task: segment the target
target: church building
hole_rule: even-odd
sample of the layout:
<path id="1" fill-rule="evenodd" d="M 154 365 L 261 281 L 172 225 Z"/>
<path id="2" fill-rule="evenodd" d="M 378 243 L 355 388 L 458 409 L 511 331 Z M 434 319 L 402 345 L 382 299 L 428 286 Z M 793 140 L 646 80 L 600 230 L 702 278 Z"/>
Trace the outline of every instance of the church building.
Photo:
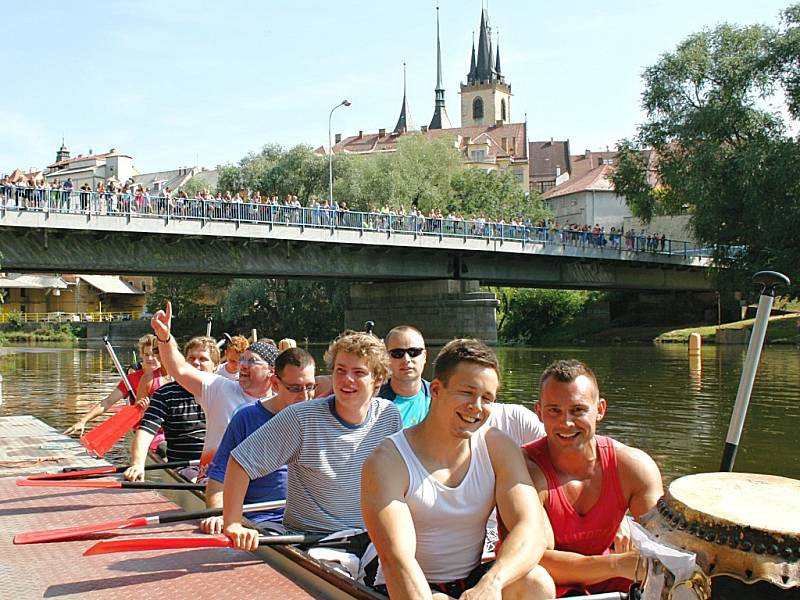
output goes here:
<path id="1" fill-rule="evenodd" d="M 438 12 L 437 8 L 436 46 L 437 62 L 437 78 L 435 90 L 433 115 L 428 125 L 420 128 L 419 132 L 430 139 L 451 138 L 455 147 L 460 151 L 466 164 L 471 167 L 511 174 L 525 191 L 529 191 L 529 162 L 526 122 L 512 122 L 511 105 L 511 87 L 502 75 L 499 42 L 493 46 L 488 11 L 484 8 L 481 13 L 477 52 L 473 41 L 466 82 L 460 85 L 461 108 L 461 127 L 453 127 L 445 107 L 445 90 L 442 83 L 441 50 Z M 405 92 L 405 74 L 404 70 L 404 94 L 399 117 L 393 130 L 380 129 L 376 134 L 360 131 L 355 135 L 343 138 L 337 133 L 332 152 L 360 155 L 395 151 L 400 138 L 415 131 L 411 118 Z"/>

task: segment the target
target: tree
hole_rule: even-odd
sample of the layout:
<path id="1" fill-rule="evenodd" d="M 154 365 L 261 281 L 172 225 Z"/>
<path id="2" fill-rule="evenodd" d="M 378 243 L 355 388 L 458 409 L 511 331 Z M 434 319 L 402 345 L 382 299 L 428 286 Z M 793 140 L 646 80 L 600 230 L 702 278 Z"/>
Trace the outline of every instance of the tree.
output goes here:
<path id="1" fill-rule="evenodd" d="M 194 198 L 198 197 L 199 193 L 204 191 L 213 193 L 215 190 L 209 188 L 209 185 L 207 181 L 197 176 L 193 176 L 181 188 L 190 198 Z"/>
<path id="2" fill-rule="evenodd" d="M 204 296 L 203 282 L 197 278 L 182 276 L 160 276 L 155 279 L 153 289 L 148 298 L 148 306 L 152 312 L 164 307 L 167 301 L 171 301 L 175 318 L 184 324 L 192 321 L 201 321 L 204 317 L 205 308 L 200 302 Z"/>
<path id="3" fill-rule="evenodd" d="M 800 146 L 797 139 L 788 133 L 788 123 L 800 113 L 800 32 L 800 5 L 795 5 L 783 12 L 783 26 L 777 29 L 759 25 L 740 27 L 726 24 L 692 35 L 644 72 L 643 106 L 648 116 L 633 140 L 620 142 L 619 166 L 612 178 L 618 192 L 626 197 L 633 214 L 647 220 L 656 214 L 690 213 L 692 230 L 699 242 L 715 247 L 720 287 L 749 288 L 749 277 L 755 270 L 772 269 L 796 275 L 800 257 L 800 245 L 796 243 L 800 222 Z M 634 152 L 641 146 L 655 149 L 655 160 L 648 164 Z M 787 99 L 790 118 L 783 117 L 774 104 L 783 104 L 783 94 Z"/>
<path id="4" fill-rule="evenodd" d="M 531 343 L 538 340 L 549 331 L 567 324 L 572 321 L 597 294 L 592 292 L 549 289 L 517 289 L 507 295 L 511 298 L 505 309 L 505 321 L 500 333 L 504 339 L 511 341 L 520 341 L 524 343 Z"/>
<path id="5" fill-rule="evenodd" d="M 539 193 L 526 194 L 511 174 L 505 173 L 489 172 L 474 168 L 464 168 L 452 179 L 453 198 L 446 208 L 448 212 L 459 212 L 466 218 L 483 217 L 496 221 L 504 220 L 508 222 L 513 218 L 527 218 L 535 223 L 545 218 L 550 214 L 543 206 Z"/>

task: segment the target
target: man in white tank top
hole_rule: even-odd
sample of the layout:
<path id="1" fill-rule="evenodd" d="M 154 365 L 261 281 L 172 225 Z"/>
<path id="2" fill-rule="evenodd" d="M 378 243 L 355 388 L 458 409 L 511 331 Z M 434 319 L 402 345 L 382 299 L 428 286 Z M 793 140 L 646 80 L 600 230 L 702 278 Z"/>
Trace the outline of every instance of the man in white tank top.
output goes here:
<path id="1" fill-rule="evenodd" d="M 361 498 L 363 517 L 382 564 L 376 578 L 376 588 L 395 598 L 431 598 L 440 593 L 463 598 L 529 599 L 553 598 L 555 591 L 551 577 L 538 563 L 548 543 L 544 515 L 517 444 L 495 428 L 481 428 L 489 416 L 499 385 L 500 369 L 494 352 L 478 340 L 462 339 L 449 342 L 435 359 L 430 412 L 423 422 L 392 435 L 380 445 L 364 465 Z M 481 564 L 486 521 L 496 503 L 508 533 L 494 563 Z"/>

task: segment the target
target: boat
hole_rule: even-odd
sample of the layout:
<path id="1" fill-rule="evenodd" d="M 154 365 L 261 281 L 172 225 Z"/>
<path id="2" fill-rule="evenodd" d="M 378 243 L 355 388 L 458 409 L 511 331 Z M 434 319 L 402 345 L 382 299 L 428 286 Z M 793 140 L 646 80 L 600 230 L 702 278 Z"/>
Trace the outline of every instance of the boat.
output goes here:
<path id="1" fill-rule="evenodd" d="M 286 545 L 260 545 L 254 554 L 275 569 L 293 580 L 317 598 L 335 600 L 387 600 L 387 597 L 345 575 L 339 571 L 320 561 L 313 558 L 296 546 Z M 174 494 L 165 493 L 173 500 L 188 510 L 201 510 L 206 507 L 204 492 L 200 490 L 183 490 Z M 175 470 L 165 468 L 162 472 L 166 478 L 178 482 L 189 481 Z M 164 464 L 164 459 L 151 451 L 148 456 L 148 462 L 156 464 Z M 258 529 L 256 525 L 249 523 L 249 525 Z"/>

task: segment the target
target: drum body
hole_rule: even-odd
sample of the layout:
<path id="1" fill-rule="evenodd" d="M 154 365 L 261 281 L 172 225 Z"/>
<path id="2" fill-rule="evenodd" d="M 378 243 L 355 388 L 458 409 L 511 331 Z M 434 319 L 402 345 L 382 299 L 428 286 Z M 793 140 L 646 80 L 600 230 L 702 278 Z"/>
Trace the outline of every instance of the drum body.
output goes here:
<path id="1" fill-rule="evenodd" d="M 659 501 L 657 507 L 642 518 L 642 524 L 653 535 L 666 543 L 695 553 L 698 566 L 711 578 L 712 599 L 800 599 L 800 481 L 774 476 L 737 473 L 706 473 L 682 477 L 670 484 L 668 491 Z"/>

